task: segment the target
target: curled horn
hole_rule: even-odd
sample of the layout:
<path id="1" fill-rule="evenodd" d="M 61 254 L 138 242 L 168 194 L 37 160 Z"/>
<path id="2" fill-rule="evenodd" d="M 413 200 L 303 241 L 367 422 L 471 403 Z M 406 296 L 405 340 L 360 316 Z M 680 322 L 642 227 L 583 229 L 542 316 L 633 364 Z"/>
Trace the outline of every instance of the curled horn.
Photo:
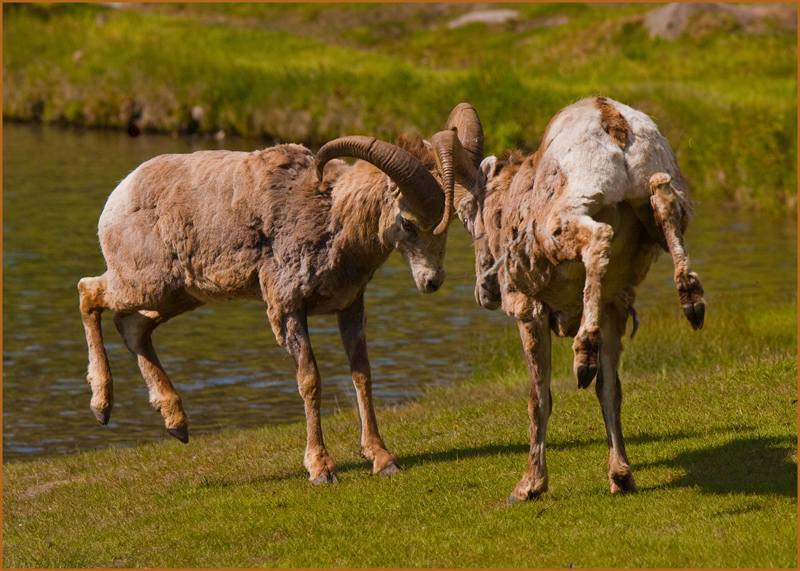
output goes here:
<path id="1" fill-rule="evenodd" d="M 325 164 L 335 158 L 347 156 L 364 160 L 372 164 L 384 172 L 396 183 L 409 207 L 424 220 L 439 220 L 444 210 L 445 197 L 439 184 L 418 158 L 398 146 L 366 136 L 346 136 L 329 142 L 319 149 L 316 155 L 317 178 L 321 181 Z"/>
<path id="2" fill-rule="evenodd" d="M 480 164 L 484 157 L 484 141 L 482 125 L 473 106 L 468 103 L 461 103 L 453 109 L 445 125 L 445 130 L 450 130 L 454 127 L 457 128 L 458 136 L 461 144 L 470 157 L 472 163 L 476 169 L 480 168 Z"/>
<path id="3" fill-rule="evenodd" d="M 438 234 L 448 227 L 452 216 L 455 191 L 455 181 L 472 192 L 477 180 L 477 171 L 483 158 L 483 129 L 475 110 L 469 103 L 461 103 L 453 109 L 448 119 L 444 130 L 434 135 L 431 140 L 438 167 L 443 176 L 445 197 L 445 211 L 442 220 L 433 233 Z"/>

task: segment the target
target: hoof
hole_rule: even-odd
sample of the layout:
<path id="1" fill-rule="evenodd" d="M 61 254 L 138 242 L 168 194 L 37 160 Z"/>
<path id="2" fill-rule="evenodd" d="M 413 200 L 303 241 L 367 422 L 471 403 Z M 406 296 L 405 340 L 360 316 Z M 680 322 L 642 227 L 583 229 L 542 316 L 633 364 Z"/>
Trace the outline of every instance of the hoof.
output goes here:
<path id="1" fill-rule="evenodd" d="M 403 469 L 397 463 L 393 463 L 378 472 L 378 475 L 386 477 L 390 477 L 400 472 Z"/>
<path id="2" fill-rule="evenodd" d="M 698 277 L 694 272 L 690 272 L 687 278 L 681 281 L 677 278 L 675 279 L 678 286 L 678 293 L 682 309 L 684 314 L 694 329 L 697 330 L 701 329 L 703 325 L 705 309 L 705 301 L 703 297 L 704 291 L 699 281 Z"/>
<path id="3" fill-rule="evenodd" d="M 516 491 L 514 492 L 507 498 L 506 503 L 508 505 L 512 505 L 529 501 L 533 501 L 538 500 L 541 495 L 545 490 L 541 492 L 535 492 L 531 490 L 524 496 L 518 495 Z"/>
<path id="4" fill-rule="evenodd" d="M 333 484 L 337 483 L 338 481 L 335 474 L 324 474 L 314 479 L 309 478 L 313 486 L 317 486 L 330 483 Z"/>
<path id="5" fill-rule="evenodd" d="M 548 490 L 547 476 L 545 475 L 532 479 L 524 478 L 518 483 L 506 502 L 508 505 L 537 499 Z"/>
<path id="6" fill-rule="evenodd" d="M 104 411 L 90 406 L 91 411 L 99 422 L 103 425 L 108 425 L 110 418 L 110 410 L 106 410 Z"/>
<path id="7" fill-rule="evenodd" d="M 609 478 L 611 494 L 621 494 L 637 492 L 638 490 L 632 474 L 630 474 L 626 477 L 616 477 L 611 476 Z"/>
<path id="8" fill-rule="evenodd" d="M 682 308 L 684 314 L 692 326 L 694 330 L 698 330 L 703 327 L 704 319 L 705 305 L 703 301 L 692 304 L 683 305 Z"/>
<path id="9" fill-rule="evenodd" d="M 179 428 L 168 428 L 167 431 L 169 434 L 183 443 L 188 443 L 189 439 L 188 432 L 188 427 L 181 427 Z"/>
<path id="10" fill-rule="evenodd" d="M 580 334 L 580 331 L 573 344 L 574 357 L 573 368 L 574 373 L 577 379 L 579 388 L 588 388 L 596 375 L 599 367 L 600 339 L 599 332 L 587 333 Z"/>
<path id="11" fill-rule="evenodd" d="M 620 465 L 609 470 L 608 476 L 609 478 L 610 490 L 612 494 L 623 494 L 637 491 L 637 487 L 635 481 L 634 476 L 629 466 L 625 465 Z M 610 459 L 608 464 L 613 465 L 614 463 L 613 459 Z"/>
<path id="12" fill-rule="evenodd" d="M 595 377 L 598 369 L 596 366 L 588 365 L 579 365 L 576 369 L 576 375 L 578 383 L 578 387 L 584 389 L 588 388 Z"/>

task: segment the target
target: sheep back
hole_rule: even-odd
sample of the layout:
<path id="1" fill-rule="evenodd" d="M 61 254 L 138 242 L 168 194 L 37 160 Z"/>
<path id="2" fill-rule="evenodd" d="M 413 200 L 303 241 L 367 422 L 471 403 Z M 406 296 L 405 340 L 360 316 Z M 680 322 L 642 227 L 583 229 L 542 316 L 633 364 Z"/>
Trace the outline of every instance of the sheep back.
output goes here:
<path id="1" fill-rule="evenodd" d="M 314 157 L 310 151 L 299 145 L 283 145 L 255 152 L 204 151 L 183 155 L 162 155 L 144 163 L 123 180 L 110 196 L 100 219 L 99 236 L 109 272 L 109 286 L 114 290 L 116 299 L 125 300 L 132 306 L 157 308 L 171 291 L 183 288 L 202 301 L 261 296 L 260 275 L 270 274 L 274 283 L 282 284 L 281 290 L 301 290 L 310 277 L 308 268 L 324 266 L 325 260 L 308 259 L 316 253 L 322 255 L 330 203 L 330 181 L 318 185 L 313 175 Z"/>

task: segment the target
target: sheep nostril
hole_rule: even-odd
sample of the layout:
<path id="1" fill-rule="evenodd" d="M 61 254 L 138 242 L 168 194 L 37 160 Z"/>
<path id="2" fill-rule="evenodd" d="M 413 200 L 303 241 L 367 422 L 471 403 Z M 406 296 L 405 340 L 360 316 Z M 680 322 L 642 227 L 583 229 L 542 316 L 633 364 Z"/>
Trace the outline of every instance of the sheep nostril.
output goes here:
<path id="1" fill-rule="evenodd" d="M 433 280 L 428 280 L 426 283 L 426 291 L 429 292 L 436 292 L 441 286 L 441 282 L 440 282 Z"/>

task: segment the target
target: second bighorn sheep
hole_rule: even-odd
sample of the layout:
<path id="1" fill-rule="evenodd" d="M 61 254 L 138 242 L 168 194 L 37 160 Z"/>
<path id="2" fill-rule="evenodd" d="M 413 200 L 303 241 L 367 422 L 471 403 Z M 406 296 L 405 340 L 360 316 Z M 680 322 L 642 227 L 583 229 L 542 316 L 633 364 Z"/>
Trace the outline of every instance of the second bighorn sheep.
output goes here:
<path id="1" fill-rule="evenodd" d="M 674 276 L 683 312 L 696 330 L 703 326 L 705 304 L 698 276 L 692 271 L 682 238 L 693 211 L 686 184 L 669 144 L 649 116 L 605 97 L 593 97 L 565 107 L 550 121 L 538 150 L 530 157 L 516 151 L 483 160 L 482 127 L 474 109 L 466 103 L 453 110 L 445 130 L 431 139 L 445 178 L 445 193 L 474 240 L 477 273 L 476 300 L 487 309 L 501 307 L 517 320 L 530 375 L 530 450 L 527 470 L 509 500 L 527 500 L 547 491 L 548 477 L 545 456 L 545 432 L 552 406 L 550 332 L 574 338 L 574 371 L 580 387 L 587 388 L 597 375 L 596 390 L 604 417 L 609 448 L 609 480 L 612 494 L 637 489 L 625 450 L 620 419 L 622 393 L 617 369 L 628 317 L 633 315 L 635 332 L 638 322 L 633 306 L 634 288 L 642 282 L 661 248 L 670 252 L 674 265 Z"/>
<path id="2" fill-rule="evenodd" d="M 307 421 L 307 445 L 303 462 L 313 483 L 335 482 L 335 466 L 324 445 L 320 420 L 320 378 L 308 334 L 307 317 L 314 314 L 336 314 L 356 390 L 362 428 L 361 456 L 373 461 L 373 472 L 388 475 L 399 470 L 395 455 L 388 451 L 380 436 L 373 407 L 365 331 L 364 292 L 369 280 L 395 249 L 409 262 L 418 289 L 426 293 L 437 291 L 444 279 L 445 225 L 433 231 L 443 218 L 445 199 L 430 146 L 419 139 L 400 139 L 396 146 L 369 137 L 344 137 L 324 145 L 315 156 L 303 146 L 288 144 L 253 152 L 204 151 L 185 155 L 163 155 L 146 162 L 126 177 L 110 195 L 99 221 L 99 238 L 108 269 L 103 275 L 79 280 L 80 307 L 89 349 L 88 380 L 93 392 L 91 408 L 100 423 L 107 424 L 113 404 L 112 376 L 102 337 L 100 314 L 106 309 L 115 311 L 114 322 L 128 349 L 134 354 L 149 390 L 151 404 L 162 413 L 169 434 L 187 443 L 188 421 L 180 399 L 159 361 L 150 338 L 157 325 L 209 302 L 238 298 L 262 299 L 275 336 L 293 357 Z M 342 156 L 364 159 L 351 166 L 336 158 Z"/>

